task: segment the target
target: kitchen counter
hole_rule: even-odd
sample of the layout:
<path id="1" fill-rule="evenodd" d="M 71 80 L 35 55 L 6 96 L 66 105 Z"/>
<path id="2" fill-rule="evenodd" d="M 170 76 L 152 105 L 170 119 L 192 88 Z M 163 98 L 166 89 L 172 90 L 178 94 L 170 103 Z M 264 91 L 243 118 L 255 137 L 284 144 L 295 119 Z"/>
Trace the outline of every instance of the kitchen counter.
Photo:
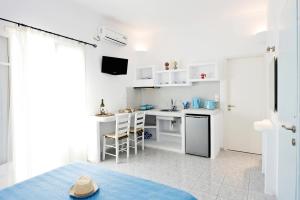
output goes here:
<path id="1" fill-rule="evenodd" d="M 202 115 L 200 114 L 207 115 L 214 115 L 219 113 L 221 111 L 218 109 L 214 110 L 200 109 L 187 109 L 175 111 L 174 112 L 168 111 L 161 111 L 161 109 L 151 109 L 153 110 L 149 110 L 145 111 L 145 114 L 148 115 L 160 116 L 164 116 L 169 117 L 167 116 L 174 117 L 184 117 L 186 113 L 187 114 L 197 114 Z M 99 122 L 111 122 L 115 121 L 115 117 L 114 115 L 112 116 L 91 116 L 92 119 Z M 133 114 L 135 113 L 130 113 Z"/>
<path id="2" fill-rule="evenodd" d="M 161 111 L 160 109 L 156 109 L 150 110 L 145 111 L 147 115 L 167 116 L 180 117 L 184 117 L 186 113 L 187 114 L 197 114 L 202 115 L 200 114 L 207 115 L 214 115 L 219 113 L 220 111 L 219 109 L 213 110 L 203 109 L 203 108 L 201 109 L 187 109 L 175 111 L 174 112 L 168 111 Z"/>

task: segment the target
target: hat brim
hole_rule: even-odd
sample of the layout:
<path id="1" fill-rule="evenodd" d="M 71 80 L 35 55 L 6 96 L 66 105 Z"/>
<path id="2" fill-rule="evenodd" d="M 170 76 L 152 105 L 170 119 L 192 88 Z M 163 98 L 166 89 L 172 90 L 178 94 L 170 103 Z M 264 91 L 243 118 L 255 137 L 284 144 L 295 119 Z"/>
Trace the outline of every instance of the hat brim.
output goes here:
<path id="1" fill-rule="evenodd" d="M 69 195 L 72 197 L 79 198 L 86 198 L 90 196 L 91 196 L 96 193 L 99 189 L 98 185 L 93 181 L 92 186 L 93 184 L 93 190 L 90 192 L 86 194 L 81 195 L 77 195 L 75 192 L 75 188 L 74 190 L 75 186 L 74 188 L 75 185 L 72 185 L 69 191 Z"/>

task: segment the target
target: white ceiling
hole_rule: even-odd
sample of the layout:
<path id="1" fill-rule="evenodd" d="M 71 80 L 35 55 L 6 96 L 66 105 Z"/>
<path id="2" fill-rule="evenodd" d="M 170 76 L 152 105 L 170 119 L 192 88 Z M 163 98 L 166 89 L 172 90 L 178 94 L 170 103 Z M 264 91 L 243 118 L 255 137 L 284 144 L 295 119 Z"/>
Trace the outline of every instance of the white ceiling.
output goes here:
<path id="1" fill-rule="evenodd" d="M 221 20 L 236 20 L 236 18 L 249 20 L 249 18 L 254 17 L 261 16 L 262 18 L 266 18 L 267 12 L 267 0 L 69 0 L 71 1 L 75 1 L 81 5 L 97 12 L 101 14 L 137 28 L 153 29 L 157 28 L 173 26 L 183 26 L 188 25 L 193 26 L 197 25 L 201 26 L 201 23 Z"/>

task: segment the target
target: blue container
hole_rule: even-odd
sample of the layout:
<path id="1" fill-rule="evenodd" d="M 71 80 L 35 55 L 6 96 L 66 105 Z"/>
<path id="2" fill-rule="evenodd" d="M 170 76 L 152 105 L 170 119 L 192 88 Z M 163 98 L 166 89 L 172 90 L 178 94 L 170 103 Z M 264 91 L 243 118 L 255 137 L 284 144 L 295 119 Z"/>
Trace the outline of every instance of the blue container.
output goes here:
<path id="1" fill-rule="evenodd" d="M 144 111 L 153 109 L 155 107 L 153 105 L 145 104 L 146 105 L 141 105 L 140 108 L 141 111 Z"/>
<path id="2" fill-rule="evenodd" d="M 182 104 L 184 108 L 184 109 L 188 109 L 190 105 L 191 104 L 187 101 L 183 101 Z"/>
<path id="3" fill-rule="evenodd" d="M 206 100 L 204 103 L 204 108 L 209 110 L 213 110 L 217 108 L 217 102 L 213 100 Z"/>
<path id="4" fill-rule="evenodd" d="M 200 109 L 201 107 L 201 99 L 197 97 L 194 97 L 192 100 L 192 108 L 195 109 Z"/>

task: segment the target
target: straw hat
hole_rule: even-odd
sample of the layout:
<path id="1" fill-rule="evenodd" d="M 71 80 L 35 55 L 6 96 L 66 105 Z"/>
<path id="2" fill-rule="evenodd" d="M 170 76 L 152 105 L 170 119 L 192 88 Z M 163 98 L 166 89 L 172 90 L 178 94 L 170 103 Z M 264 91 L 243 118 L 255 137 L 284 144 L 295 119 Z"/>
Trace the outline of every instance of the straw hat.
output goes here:
<path id="1" fill-rule="evenodd" d="M 86 176 L 81 176 L 71 188 L 69 192 L 71 196 L 75 196 L 79 197 L 88 196 L 92 194 L 98 190 L 98 186 L 97 185 L 90 177 Z"/>

